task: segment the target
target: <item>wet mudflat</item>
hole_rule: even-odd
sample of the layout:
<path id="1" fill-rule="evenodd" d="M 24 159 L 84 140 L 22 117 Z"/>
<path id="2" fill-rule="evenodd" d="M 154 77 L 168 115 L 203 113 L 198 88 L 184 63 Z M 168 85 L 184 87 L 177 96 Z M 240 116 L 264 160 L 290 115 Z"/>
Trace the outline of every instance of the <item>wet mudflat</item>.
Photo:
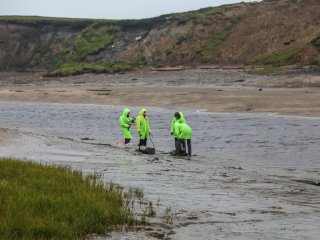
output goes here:
<path id="1" fill-rule="evenodd" d="M 250 75 L 246 69 L 187 69 L 179 71 L 167 71 L 141 70 L 120 74 L 88 74 L 57 78 L 48 78 L 42 77 L 41 73 L 12 73 L 0 72 L 0 101 L 36 102 L 49 103 L 64 103 L 113 105 L 148 106 L 159 107 L 164 109 L 171 108 L 202 109 L 209 112 L 247 112 L 262 113 L 269 112 L 287 115 L 292 115 L 320 117 L 320 75 L 320 71 L 314 69 L 298 70 L 298 69 L 283 73 L 264 75 Z"/>
<path id="2" fill-rule="evenodd" d="M 113 181 L 128 187 L 139 187 L 143 189 L 147 198 L 153 201 L 158 215 L 150 219 L 151 225 L 141 232 L 119 233 L 101 238 L 128 239 L 173 238 L 178 239 L 318 239 L 320 220 L 320 164 L 318 153 L 320 138 L 320 118 L 286 117 L 261 113 L 239 113 L 225 114 L 200 112 L 189 110 L 183 111 L 194 132 L 193 145 L 194 155 L 191 160 L 171 157 L 168 153 L 174 145 L 169 132 L 171 118 L 175 109 L 149 108 L 149 116 L 157 152 L 155 156 L 140 155 L 132 149 L 126 150 L 116 147 L 121 135 L 117 120 L 123 108 L 101 105 L 49 104 L 0 102 L 0 126 L 11 130 L 17 136 L 10 142 L 1 144 L 0 151 L 1 155 L 33 159 L 44 162 L 70 165 L 85 172 L 97 172 L 103 174 L 105 182 Z M 137 114 L 139 109 L 133 107 L 132 112 Z M 138 141 L 136 133 L 134 143 Z"/>

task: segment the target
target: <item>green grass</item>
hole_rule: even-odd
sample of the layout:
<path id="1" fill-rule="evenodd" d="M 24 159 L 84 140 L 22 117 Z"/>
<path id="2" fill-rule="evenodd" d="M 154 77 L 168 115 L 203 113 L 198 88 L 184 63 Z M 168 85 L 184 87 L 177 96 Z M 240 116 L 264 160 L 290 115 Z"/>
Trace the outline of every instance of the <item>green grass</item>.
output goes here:
<path id="1" fill-rule="evenodd" d="M 75 75 L 84 73 L 88 72 L 95 73 L 109 73 L 114 72 L 127 71 L 131 70 L 134 66 L 141 65 L 145 65 L 145 60 L 144 56 L 140 54 L 137 58 L 130 62 L 120 61 L 113 63 L 100 63 L 90 62 L 80 63 L 87 55 L 94 54 L 105 48 L 113 42 L 115 37 L 115 33 L 119 30 L 119 26 L 106 25 L 96 24 L 92 24 L 85 28 L 75 39 L 72 48 L 68 48 L 64 47 L 60 49 L 59 55 L 53 60 L 53 64 L 56 66 L 55 71 L 58 75 Z"/>
<path id="2" fill-rule="evenodd" d="M 222 9 L 219 7 L 213 8 L 209 7 L 211 8 L 204 8 L 197 11 L 192 11 L 184 13 L 179 14 L 179 17 L 177 21 L 177 25 L 184 25 L 190 22 L 194 23 L 192 24 L 198 24 L 209 25 L 217 18 L 215 17 L 222 13 Z"/>
<path id="3" fill-rule="evenodd" d="M 103 63 L 99 64 L 95 63 L 70 63 L 64 64 L 57 68 L 54 72 L 54 74 L 60 75 L 64 76 L 81 74 L 86 73 L 112 73 L 132 70 L 133 66 L 129 63 L 123 61 L 119 61 L 113 64 Z"/>
<path id="4" fill-rule="evenodd" d="M 115 36 L 115 32 L 119 29 L 114 27 L 108 26 L 102 26 L 96 27 L 92 25 L 88 27 L 75 39 L 74 45 L 74 49 L 77 55 L 76 59 L 81 59 L 89 54 L 97 53 L 99 50 L 103 49 L 113 42 Z"/>
<path id="5" fill-rule="evenodd" d="M 292 62 L 296 62 L 295 60 L 300 52 L 307 46 L 304 43 L 303 45 L 292 47 L 281 51 L 275 52 L 269 55 L 264 55 L 256 56 L 247 60 L 247 64 L 257 64 L 257 63 L 276 66 L 281 66 L 289 64 Z"/>
<path id="6" fill-rule="evenodd" d="M 249 72 L 249 73 L 254 74 L 260 75 L 276 73 L 283 72 L 287 70 L 285 68 L 270 66 L 264 66 L 266 67 L 257 68 L 250 71 Z"/>
<path id="7" fill-rule="evenodd" d="M 128 207 L 125 207 L 123 195 L 119 189 L 112 187 L 107 188 L 95 175 L 86 176 L 80 172 L 72 170 L 66 167 L 42 165 L 37 163 L 17 160 L 0 158 L 0 239 L 82 239 L 89 234 L 103 234 L 116 228 L 133 225 L 136 221 Z"/>
<path id="8" fill-rule="evenodd" d="M 131 61 L 127 62 L 128 61 L 117 61 L 113 63 L 106 62 L 104 63 L 81 63 L 71 62 L 63 64 L 62 64 L 58 67 L 50 74 L 47 76 L 68 76 L 81 74 L 86 73 L 111 73 L 124 72 L 129 71 L 136 67 L 147 64 L 146 60 L 143 53 L 141 52 L 138 56 Z"/>
<path id="9" fill-rule="evenodd" d="M 320 48 L 320 36 L 316 37 L 313 41 L 312 39 L 312 42 L 314 45 L 315 46 L 319 48 Z"/>
<path id="10" fill-rule="evenodd" d="M 81 33 L 75 38 L 72 44 L 68 47 L 64 46 L 59 50 L 59 54 L 52 59 L 52 63 L 55 67 L 55 69 L 70 68 L 70 63 L 72 63 L 74 71 L 77 71 L 77 69 L 85 68 L 104 72 L 109 71 L 109 69 L 104 69 L 107 67 L 98 66 L 99 64 L 92 63 L 87 66 L 83 66 L 81 63 L 80 66 L 75 66 L 88 55 L 97 53 L 101 50 L 104 49 L 114 41 L 115 34 L 119 29 L 119 27 L 108 25 L 92 24 L 83 29 Z M 69 65 L 67 67 L 62 65 Z"/>
<path id="11" fill-rule="evenodd" d="M 246 5 L 249 3 L 245 3 L 241 2 L 243 3 L 229 4 L 223 5 L 216 7 L 212 7 L 204 8 L 194 11 L 184 12 L 186 13 L 175 14 L 178 16 L 177 25 L 184 25 L 190 22 L 194 24 L 199 24 L 206 25 L 208 26 L 212 24 L 212 22 L 220 18 L 225 18 L 224 13 L 229 10 L 235 7 L 242 5 Z M 235 20 L 240 18 L 236 15 L 234 20 L 233 18 L 232 21 L 237 21 Z"/>
<path id="12" fill-rule="evenodd" d="M 221 5 L 223 6 L 212 8 L 206 8 L 193 13 L 193 20 L 194 24 L 211 25 L 215 21 L 220 21 L 226 23 L 225 25 L 218 30 L 218 29 L 213 32 L 207 42 L 202 45 L 201 48 L 202 49 L 201 54 L 202 61 L 206 63 L 212 63 L 216 61 L 219 56 L 219 48 L 221 45 L 227 38 L 237 24 L 241 21 L 242 17 L 237 15 L 229 17 L 224 13 L 242 4 L 247 4 L 245 3 L 238 3 L 240 4 Z"/>
<path id="13" fill-rule="evenodd" d="M 72 26 L 77 26 L 82 27 L 86 25 L 90 25 L 96 23 L 113 24 L 121 21 L 117 20 L 99 19 L 94 19 L 74 18 L 65 18 L 53 17 L 33 16 L 0 16 L 0 21 L 5 21 L 9 22 L 25 24 L 36 25 L 43 23 L 53 23 L 62 24 L 60 25 L 66 24 L 70 25 L 71 24 L 75 24 Z"/>
<path id="14" fill-rule="evenodd" d="M 319 59 L 315 59 L 311 61 L 311 65 L 318 66 L 320 66 L 320 57 Z"/>
<path id="15" fill-rule="evenodd" d="M 190 32 L 187 33 L 180 36 L 179 37 L 176 43 L 176 45 L 180 45 L 185 42 L 186 42 L 192 37 L 192 33 Z"/>
<path id="16" fill-rule="evenodd" d="M 219 47 L 224 41 L 229 33 L 229 31 L 225 31 L 227 32 L 218 32 L 214 33 L 209 41 L 203 46 L 202 57 L 203 61 L 208 63 L 214 61 L 216 58 L 218 53 L 218 49 Z"/>
<path id="17" fill-rule="evenodd" d="M 135 67 L 142 66 L 146 66 L 148 63 L 145 56 L 143 51 L 141 51 L 137 56 L 128 63 L 126 63 L 132 67 L 132 68 Z M 125 63 L 124 61 L 123 63 Z"/>
<path id="18" fill-rule="evenodd" d="M 112 71 L 110 70 L 112 69 L 105 65 L 93 63 L 80 63 L 82 64 L 74 63 L 68 63 L 60 66 L 57 70 L 61 72 L 62 73 L 68 74 L 72 74 L 76 72 L 83 72 L 88 71 L 88 72 L 92 71 L 99 72 L 105 72 Z"/>
<path id="19" fill-rule="evenodd" d="M 155 23 L 160 22 L 164 17 L 165 19 L 165 15 L 158 17 L 154 18 L 140 19 L 125 19 L 121 20 L 103 19 L 76 18 L 68 18 L 54 17 L 32 16 L 6 15 L 8 16 L 0 16 L 0 22 L 6 22 L 29 25 L 40 26 L 44 24 L 49 24 L 59 26 L 67 26 L 76 29 L 82 29 L 91 25 L 111 25 L 120 27 L 127 26 L 125 27 L 140 25 L 142 24 L 146 26 L 151 26 Z"/>
<path id="20" fill-rule="evenodd" d="M 320 36 L 316 37 L 315 39 L 313 39 L 311 43 L 316 47 L 319 52 L 320 50 Z M 319 66 L 320 66 L 320 57 L 315 57 L 317 58 L 312 59 L 310 63 L 312 64 L 310 65 Z"/>
<path id="21" fill-rule="evenodd" d="M 286 50 L 277 52 L 272 54 L 266 58 L 265 57 L 264 63 L 276 66 L 280 66 L 290 62 L 291 61 L 303 50 L 305 46 L 303 45 L 304 46 L 300 46 L 287 49 Z"/>

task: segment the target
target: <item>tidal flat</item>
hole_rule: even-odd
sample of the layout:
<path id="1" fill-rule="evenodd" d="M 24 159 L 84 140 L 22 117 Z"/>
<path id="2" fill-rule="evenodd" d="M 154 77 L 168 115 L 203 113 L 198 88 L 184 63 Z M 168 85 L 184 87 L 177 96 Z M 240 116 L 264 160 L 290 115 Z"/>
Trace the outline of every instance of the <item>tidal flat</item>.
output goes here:
<path id="1" fill-rule="evenodd" d="M 319 239 L 320 210 L 320 163 L 318 155 L 318 147 L 320 139 L 319 96 L 318 88 L 301 84 L 299 88 L 260 85 L 265 81 L 277 83 L 282 79 L 298 79 L 299 75 L 289 76 L 253 76 L 238 70 L 231 70 L 224 84 L 220 70 L 210 70 L 178 72 L 163 72 L 153 71 L 139 75 L 132 73 L 116 75 L 85 75 L 59 79 L 42 79 L 26 75 L 6 77 L 0 91 L 0 144 L 0 155 L 31 159 L 37 162 L 67 165 L 87 173 L 97 173 L 103 175 L 103 181 L 119 183 L 126 188 L 141 188 L 148 199 L 152 201 L 155 213 L 149 216 L 150 225 L 139 230 L 126 232 L 117 232 L 97 239 L 209 239 Z M 117 144 L 122 138 L 117 122 L 124 106 L 130 107 L 134 116 L 143 107 L 147 107 L 156 149 L 156 155 L 142 155 L 134 150 L 138 139 L 134 128 L 132 148 L 120 149 Z M 169 153 L 173 148 L 173 141 L 169 131 L 171 118 L 176 110 L 183 111 L 189 125 L 193 127 L 194 135 L 192 140 L 194 153 L 190 159 L 172 157 Z M 305 84 L 318 81 L 319 75 L 301 76 Z M 200 80 L 195 84 L 187 84 L 189 75 Z M 176 78 L 183 79 L 179 86 L 174 86 Z M 251 76 L 259 80 L 252 84 Z M 213 81 L 218 75 L 221 83 Z"/>

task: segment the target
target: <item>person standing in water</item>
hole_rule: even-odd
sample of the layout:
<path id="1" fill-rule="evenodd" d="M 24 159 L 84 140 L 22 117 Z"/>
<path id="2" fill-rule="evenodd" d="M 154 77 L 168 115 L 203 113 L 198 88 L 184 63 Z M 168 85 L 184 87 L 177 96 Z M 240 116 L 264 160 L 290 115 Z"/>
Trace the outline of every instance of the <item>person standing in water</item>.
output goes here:
<path id="1" fill-rule="evenodd" d="M 130 109 L 126 108 L 124 108 L 123 113 L 120 117 L 119 119 L 119 123 L 122 130 L 123 135 L 125 139 L 125 144 L 131 143 L 130 142 L 132 138 L 131 131 L 130 129 L 132 125 L 133 124 L 135 119 L 131 117 L 130 116 Z"/>
<path id="2" fill-rule="evenodd" d="M 147 110 L 145 109 L 141 109 L 139 113 L 139 115 L 136 119 L 136 121 L 137 131 L 140 137 L 139 144 L 138 143 L 139 149 L 139 151 L 141 146 L 147 146 L 147 140 L 151 134 L 151 130 L 149 122 L 147 115 Z"/>
<path id="3" fill-rule="evenodd" d="M 174 136 L 174 146 L 176 147 L 178 136 L 179 136 L 179 132 L 177 130 L 177 124 L 178 126 L 180 119 L 182 122 L 186 122 L 186 121 L 182 112 L 176 112 L 175 111 L 174 116 L 171 122 L 171 126 L 170 131 L 172 136 Z M 183 144 L 182 149 L 185 149 L 185 145 L 184 146 Z M 182 144 L 184 143 L 183 141 Z"/>
<path id="4" fill-rule="evenodd" d="M 187 140 L 188 153 L 187 154 L 189 156 L 191 156 L 192 152 L 191 144 L 192 132 L 192 128 L 182 119 L 178 119 L 180 120 L 176 123 L 175 128 L 177 136 L 176 147 L 175 155 L 185 155 L 186 153 L 185 150 L 181 149 L 186 145 L 185 141 Z"/>

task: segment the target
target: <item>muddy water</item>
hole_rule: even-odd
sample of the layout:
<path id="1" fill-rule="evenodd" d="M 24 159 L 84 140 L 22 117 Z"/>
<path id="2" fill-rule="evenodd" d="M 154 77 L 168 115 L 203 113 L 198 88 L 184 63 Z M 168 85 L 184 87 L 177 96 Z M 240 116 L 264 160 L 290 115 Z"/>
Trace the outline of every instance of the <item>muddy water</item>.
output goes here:
<path id="1" fill-rule="evenodd" d="M 191 160 L 174 158 L 167 154 L 174 146 L 169 131 L 170 123 L 174 110 L 150 108 L 149 115 L 155 144 L 158 151 L 156 156 L 140 155 L 133 150 L 125 150 L 114 147 L 122 137 L 118 125 L 118 118 L 122 111 L 121 107 L 90 105 L 67 105 L 0 102 L 0 126 L 12 129 L 17 129 L 24 134 L 20 141 L 19 149 L 0 146 L 0 155 L 10 155 L 35 159 L 40 161 L 67 164 L 87 172 L 95 171 L 103 174 L 105 181 L 114 181 L 127 187 L 131 186 L 143 188 L 146 196 L 156 204 L 157 216 L 149 221 L 155 224 L 147 231 L 136 233 L 119 233 L 107 237 L 126 239 L 148 239 L 154 237 L 180 239 L 318 239 L 320 220 L 320 193 L 319 189 L 320 171 L 320 161 L 318 155 L 318 147 L 320 140 L 320 120 L 316 118 L 285 117 L 268 114 L 221 114 L 187 110 L 183 112 L 194 131 L 193 146 L 194 155 Z M 139 109 L 133 107 L 132 112 L 137 114 Z M 135 136 L 134 143 L 139 140 Z"/>
<path id="2" fill-rule="evenodd" d="M 209 161 L 213 157 L 220 157 L 226 159 L 233 159 L 251 165 L 274 167 L 287 167 L 294 166 L 300 169 L 307 169 L 312 168 L 319 163 L 318 154 L 318 147 L 320 140 L 320 121 L 316 118 L 306 118 L 275 116 L 271 114 L 214 114 L 190 110 L 184 112 L 188 122 L 194 129 L 193 147 L 195 154 Z M 89 138 L 89 142 L 115 144 L 122 138 L 118 124 L 118 118 L 122 112 L 122 108 L 93 105 L 72 105 L 42 104 L 8 103 L 0 103 L 1 119 L 1 127 L 15 128 L 46 135 L 65 137 L 80 141 L 84 138 Z M 168 110 L 152 108 L 148 110 L 155 144 L 158 150 L 169 152 L 173 147 L 173 142 L 169 134 L 170 123 L 174 110 Z M 132 108 L 133 116 L 137 114 L 140 109 Z M 134 143 L 138 142 L 137 136 L 134 132 Z"/>

